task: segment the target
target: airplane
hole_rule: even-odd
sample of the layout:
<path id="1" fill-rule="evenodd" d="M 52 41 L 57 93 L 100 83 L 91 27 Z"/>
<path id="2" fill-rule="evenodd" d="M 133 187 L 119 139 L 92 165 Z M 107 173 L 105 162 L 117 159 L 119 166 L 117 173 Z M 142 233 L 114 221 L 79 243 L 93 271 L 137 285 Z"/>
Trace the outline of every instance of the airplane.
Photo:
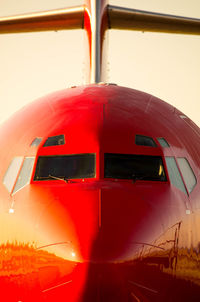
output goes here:
<path id="1" fill-rule="evenodd" d="M 200 35 L 200 19 L 195 19 L 148 12 L 109 5 L 105 0 L 86 0 L 83 6 L 43 12 L 0 18 L 0 33 L 4 34 L 25 32 L 59 30 L 83 28 L 87 32 L 89 49 L 88 72 L 88 84 L 56 92 L 40 99 L 23 108 L 0 127 L 0 155 L 1 161 L 0 180 L 0 278 L 1 300 L 12 302 L 48 301 L 89 302 L 148 302 L 199 301 L 200 297 L 200 199 L 200 130 L 187 116 L 171 105 L 149 94 L 133 89 L 118 86 L 104 81 L 105 51 L 105 34 L 108 29 L 136 30 Z"/>

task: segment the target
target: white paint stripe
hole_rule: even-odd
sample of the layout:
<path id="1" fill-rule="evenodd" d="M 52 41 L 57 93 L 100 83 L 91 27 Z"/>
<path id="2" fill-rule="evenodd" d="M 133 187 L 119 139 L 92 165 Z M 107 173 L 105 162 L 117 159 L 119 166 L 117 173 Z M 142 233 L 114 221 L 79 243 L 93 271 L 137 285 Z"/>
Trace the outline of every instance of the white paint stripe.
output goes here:
<path id="1" fill-rule="evenodd" d="M 135 282 L 129 280 L 128 282 L 136 286 L 147 290 L 156 294 L 158 294 L 158 291 L 155 290 L 142 285 Z"/>
<path id="2" fill-rule="evenodd" d="M 72 280 L 68 281 L 64 283 L 58 285 L 44 290 L 42 291 L 43 293 L 54 289 L 62 286 L 68 284 L 72 282 Z"/>

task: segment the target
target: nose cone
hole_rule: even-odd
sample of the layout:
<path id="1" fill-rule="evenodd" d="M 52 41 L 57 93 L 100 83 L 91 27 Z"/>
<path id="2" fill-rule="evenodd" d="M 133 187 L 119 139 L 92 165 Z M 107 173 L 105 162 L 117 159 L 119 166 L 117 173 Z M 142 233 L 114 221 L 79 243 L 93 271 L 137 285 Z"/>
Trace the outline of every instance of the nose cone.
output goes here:
<path id="1" fill-rule="evenodd" d="M 134 189 L 131 183 L 129 187 L 117 186 L 115 188 L 102 186 L 98 188 L 86 185 L 84 191 L 82 184 L 81 189 L 75 185 L 64 189 L 60 187 L 58 192 L 53 194 L 39 219 L 37 234 L 38 246 L 45 246 L 55 245 L 54 252 L 57 250 L 57 255 L 69 260 L 81 262 L 86 261 L 97 261 L 104 262 L 120 260 L 126 260 L 133 255 L 134 248 L 136 247 L 136 243 L 149 239 L 149 235 L 154 231 L 152 211 L 152 206 L 142 198 L 141 193 Z"/>
<path id="2" fill-rule="evenodd" d="M 90 263 L 83 293 L 81 297 L 81 302 L 95 301 L 104 302 L 116 301 L 117 302 L 128 302 L 129 293 L 126 275 L 124 273 L 122 266 L 116 263 L 105 263 L 99 263 L 93 264 L 95 263 Z"/>
<path id="3" fill-rule="evenodd" d="M 97 236 L 99 229 L 99 189 L 93 188 L 89 188 L 83 184 L 66 184 L 66 186 L 57 186 L 50 195 L 46 189 L 43 196 L 48 200 L 38 220 L 37 239 L 37 245 L 50 247 L 50 246 L 54 245 L 54 252 L 58 256 L 68 260 L 79 262 L 88 261 L 90 258 L 91 249 L 94 241 Z"/>
<path id="4" fill-rule="evenodd" d="M 151 204 L 144 200 L 140 192 L 133 188 L 132 183 L 131 186 L 123 188 L 124 187 L 102 189 L 100 197 L 100 220 L 98 233 L 93 242 L 90 258 L 95 261 L 126 261 L 134 258 L 134 254 L 142 247 L 139 243 L 149 242 L 154 231 L 155 231 L 153 223 L 153 213 Z"/>
<path id="5" fill-rule="evenodd" d="M 114 190 L 111 186 L 102 188 L 100 196 L 100 225 L 99 230 L 92 245 L 87 275 L 83 295 L 83 301 L 101 301 L 105 302 L 114 301 L 119 302 L 138 301 L 162 301 L 156 296 L 155 284 L 151 285 L 151 280 L 155 273 L 155 271 L 148 268 L 148 262 L 145 266 L 145 261 L 149 261 L 147 257 L 143 262 L 142 257 L 146 247 L 149 248 L 160 233 L 161 229 L 161 217 L 159 217 L 159 213 L 142 193 L 144 187 L 137 187 L 131 183 L 128 185 L 115 185 Z M 159 252 L 163 248 L 156 248 L 156 258 L 150 257 L 153 263 L 149 266 L 155 265 L 154 260 L 161 255 Z M 150 300 L 145 297 L 143 291 L 147 291 L 147 295 L 151 296 Z M 154 205 L 156 205 L 156 198 L 155 201 Z"/>
<path id="6" fill-rule="evenodd" d="M 110 185 L 81 185 L 81 187 L 75 184 L 63 186 L 62 184 L 51 196 L 48 190 L 48 202 L 45 206 L 43 212 L 38 221 L 39 228 L 37 232 L 37 249 L 49 253 L 48 259 L 40 272 L 40 282 L 43 293 L 49 302 L 57 296 L 63 295 L 68 297 L 68 301 L 85 301 L 116 301 L 123 302 L 128 301 L 129 292 L 128 287 L 128 278 L 125 266 L 132 261 L 137 261 L 141 251 L 145 242 L 150 242 L 152 234 L 155 230 L 154 226 L 155 218 L 150 204 L 142 198 L 142 194 L 131 183 L 125 187 L 116 183 L 115 188 Z"/>
<path id="7" fill-rule="evenodd" d="M 155 232 L 155 228 L 152 222 L 156 223 L 151 204 L 146 201 L 142 197 L 141 191 L 136 190 L 132 183 L 125 188 L 116 185 L 114 191 L 112 187 L 102 188 L 100 195 L 100 219 L 99 228 L 91 248 L 90 259 L 85 284 L 83 295 L 83 301 L 100 301 L 107 302 L 112 301 L 123 302 L 132 301 L 131 294 L 134 290 L 130 288 L 129 280 L 139 280 L 139 276 L 145 276 L 145 270 L 139 266 L 138 270 L 138 263 L 140 266 L 140 257 L 145 243 L 151 242 L 150 240 Z"/>

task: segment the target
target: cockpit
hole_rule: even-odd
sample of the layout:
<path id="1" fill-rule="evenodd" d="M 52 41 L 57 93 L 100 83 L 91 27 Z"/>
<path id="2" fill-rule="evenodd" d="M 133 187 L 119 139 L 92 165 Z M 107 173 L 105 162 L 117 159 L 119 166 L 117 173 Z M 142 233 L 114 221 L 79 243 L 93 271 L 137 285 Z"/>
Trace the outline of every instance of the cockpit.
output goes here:
<path id="1" fill-rule="evenodd" d="M 166 148 L 170 149 L 169 143 L 163 138 L 157 138 L 156 141 L 151 137 L 140 135 L 135 135 L 135 145 L 138 148 L 136 154 L 116 153 L 104 153 L 99 162 L 96 153 L 69 154 L 59 154 L 59 150 L 65 145 L 65 138 L 63 134 L 57 136 L 49 137 L 43 142 L 42 138 L 35 138 L 29 147 L 42 150 L 36 157 L 24 157 L 20 156 L 13 159 L 4 175 L 3 183 L 10 193 L 14 194 L 27 185 L 31 183 L 33 184 L 39 181 L 49 181 L 62 180 L 67 181 L 72 179 L 83 180 L 89 179 L 120 180 L 144 181 L 159 182 L 169 182 L 174 186 L 184 193 L 190 195 L 197 182 L 196 177 L 187 159 L 182 157 L 177 157 L 165 155 L 164 150 Z M 97 165 L 101 165 L 101 175 L 98 177 Z M 52 149 L 53 153 L 49 153 L 45 151 L 55 147 L 59 149 Z M 155 153 L 149 150 L 155 149 Z"/>
<path id="2" fill-rule="evenodd" d="M 156 181 L 167 181 L 161 156 L 148 156 L 142 155 L 122 154 L 104 153 L 104 178 L 123 179 L 143 180 Z M 72 179 L 78 179 L 95 178 L 96 165 L 95 158 L 95 154 L 75 154 L 77 155 L 43 156 L 39 156 L 34 177 L 34 181 L 46 180 L 65 179 L 63 180 Z"/>

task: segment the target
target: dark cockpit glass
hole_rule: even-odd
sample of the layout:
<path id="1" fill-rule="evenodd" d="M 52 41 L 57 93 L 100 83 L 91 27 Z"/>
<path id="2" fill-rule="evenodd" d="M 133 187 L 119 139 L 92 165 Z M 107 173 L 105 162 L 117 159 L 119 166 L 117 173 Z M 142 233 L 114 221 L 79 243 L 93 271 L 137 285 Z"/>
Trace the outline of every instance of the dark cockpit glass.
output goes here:
<path id="1" fill-rule="evenodd" d="M 60 145 L 64 145 L 65 143 L 65 136 L 63 135 L 60 135 L 56 136 L 48 137 L 43 146 L 44 147 L 55 146 Z"/>
<path id="2" fill-rule="evenodd" d="M 135 144 L 137 145 L 144 146 L 153 147 L 157 147 L 157 146 L 155 142 L 152 137 L 140 135 L 136 135 L 135 138 Z"/>
<path id="3" fill-rule="evenodd" d="M 140 180 L 155 181 L 166 181 L 166 177 L 163 164 L 162 158 L 159 156 L 136 155 L 126 154 L 116 154 L 106 153 L 104 159 L 104 168 L 105 166 L 104 175 L 105 178 L 126 179 Z"/>
<path id="4" fill-rule="evenodd" d="M 79 154 L 77 155 L 67 155 L 45 156 L 39 156 L 38 158 L 34 180 L 37 181 L 41 180 L 70 179 L 76 179 L 91 178 L 95 177 L 95 154 Z"/>

